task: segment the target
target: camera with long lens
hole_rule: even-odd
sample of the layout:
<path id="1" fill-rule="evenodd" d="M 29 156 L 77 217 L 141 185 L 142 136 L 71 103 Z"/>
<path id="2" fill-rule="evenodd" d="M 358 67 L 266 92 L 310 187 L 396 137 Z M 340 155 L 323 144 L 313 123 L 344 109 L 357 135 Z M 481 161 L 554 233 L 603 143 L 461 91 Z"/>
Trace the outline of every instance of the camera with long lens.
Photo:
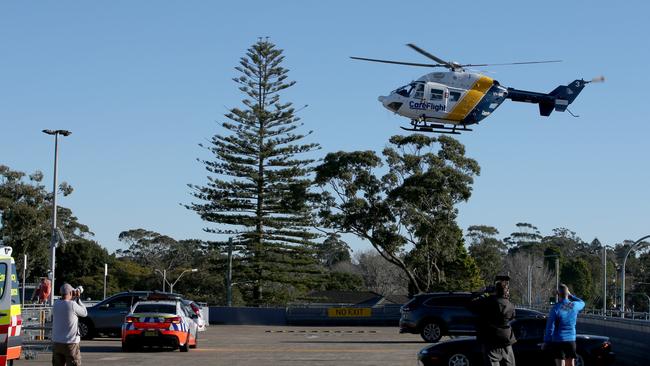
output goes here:
<path id="1" fill-rule="evenodd" d="M 84 291 L 84 290 L 83 286 L 79 286 L 75 288 L 73 292 L 73 297 L 77 297 L 80 298 Z"/>

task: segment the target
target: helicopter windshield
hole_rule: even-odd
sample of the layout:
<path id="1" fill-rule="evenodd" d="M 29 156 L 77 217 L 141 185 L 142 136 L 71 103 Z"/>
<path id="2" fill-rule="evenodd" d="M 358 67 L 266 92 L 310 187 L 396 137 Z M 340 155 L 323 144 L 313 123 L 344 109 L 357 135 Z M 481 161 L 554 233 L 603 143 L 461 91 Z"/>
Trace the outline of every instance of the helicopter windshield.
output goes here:
<path id="1" fill-rule="evenodd" d="M 394 93 L 405 97 L 409 97 L 412 93 L 416 84 L 413 83 L 405 86 L 403 86 L 395 90 Z"/>

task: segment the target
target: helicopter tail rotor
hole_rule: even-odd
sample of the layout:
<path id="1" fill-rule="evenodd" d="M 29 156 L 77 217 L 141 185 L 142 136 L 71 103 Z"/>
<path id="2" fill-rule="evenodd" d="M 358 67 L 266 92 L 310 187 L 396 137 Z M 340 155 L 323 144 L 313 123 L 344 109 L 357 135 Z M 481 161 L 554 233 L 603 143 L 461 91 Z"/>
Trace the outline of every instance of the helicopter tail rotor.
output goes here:
<path id="1" fill-rule="evenodd" d="M 585 83 L 597 83 L 604 82 L 605 80 L 605 78 L 602 74 L 601 76 L 595 77 L 590 80 Z"/>

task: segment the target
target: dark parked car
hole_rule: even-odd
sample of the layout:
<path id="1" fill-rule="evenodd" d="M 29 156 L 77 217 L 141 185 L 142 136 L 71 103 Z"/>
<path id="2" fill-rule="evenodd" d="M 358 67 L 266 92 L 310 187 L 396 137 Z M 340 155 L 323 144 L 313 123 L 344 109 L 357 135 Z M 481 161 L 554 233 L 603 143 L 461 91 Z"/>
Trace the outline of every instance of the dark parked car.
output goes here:
<path id="1" fill-rule="evenodd" d="M 399 324 L 400 333 L 420 334 L 424 341 L 435 343 L 439 341 L 443 335 L 472 335 L 476 333 L 475 327 L 476 317 L 467 307 L 472 299 L 482 294 L 463 292 L 445 292 L 443 293 L 418 294 L 401 308 L 401 316 Z M 545 318 L 544 314 L 533 310 L 525 309 L 516 309 L 516 318 Z"/>
<path id="2" fill-rule="evenodd" d="M 422 349 L 418 354 L 420 365 L 427 366 L 443 365 L 448 366 L 470 366 L 483 364 L 481 347 L 474 337 L 468 337 L 444 342 L 428 346 Z M 529 366 L 542 365 L 553 365 L 554 361 L 548 351 L 543 351 L 542 348 L 546 319 L 515 319 L 511 324 L 517 340 L 513 347 L 517 364 Z M 578 357 L 575 362 L 575 366 L 608 366 L 614 364 L 615 358 L 611 344 L 607 337 L 577 334 L 576 340 Z"/>
<path id="3" fill-rule="evenodd" d="M 149 296 L 168 297 L 171 299 L 182 299 L 180 295 L 153 291 L 130 291 L 116 294 L 100 302 L 93 306 L 87 308 L 88 312 L 88 316 L 84 318 L 80 318 L 79 327 L 80 336 L 84 339 L 91 339 L 99 334 L 119 336 L 124 319 L 131 309 L 138 301 L 147 299 Z"/>

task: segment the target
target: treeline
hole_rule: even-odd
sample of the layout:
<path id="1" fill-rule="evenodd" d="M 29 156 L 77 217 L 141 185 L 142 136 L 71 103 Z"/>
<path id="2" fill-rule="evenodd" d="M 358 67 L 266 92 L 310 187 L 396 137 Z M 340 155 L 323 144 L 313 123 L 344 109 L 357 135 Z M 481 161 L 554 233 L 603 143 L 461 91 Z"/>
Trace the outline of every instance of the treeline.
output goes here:
<path id="1" fill-rule="evenodd" d="M 109 254 L 93 237 L 90 228 L 80 223 L 68 208 L 59 207 L 58 224 L 69 241 L 57 251 L 57 285 L 64 281 L 85 285 L 90 297 L 101 297 L 104 263 L 109 263 L 109 294 L 120 290 L 162 288 L 162 272 L 172 283 L 184 270 L 197 268 L 176 285 L 174 290 L 213 304 L 226 304 L 226 273 L 232 256 L 233 304 L 255 306 L 278 305 L 307 300 L 311 290 L 372 290 L 386 295 L 455 290 L 477 290 L 489 283 L 499 270 L 511 273 L 516 296 L 523 302 L 524 292 L 516 282 L 531 276 L 534 287 L 550 283 L 547 272 L 551 253 L 561 258 L 562 278 L 591 301 L 598 296 L 596 265 L 598 243 L 584 244 L 575 234 L 562 228 L 543 238 L 531 224 L 521 224 L 519 231 L 504 239 L 497 239 L 498 231 L 488 226 L 472 226 L 465 237 L 457 222 L 458 203 L 470 200 L 474 178 L 480 174 L 479 162 L 465 155 L 465 146 L 449 136 L 392 136 L 381 151 L 339 151 L 322 154 L 311 130 L 303 131 L 304 126 L 292 104 L 282 99 L 284 91 L 296 83 L 289 80 L 282 50 L 267 40 L 259 40 L 249 48 L 236 68 L 235 89 L 243 94 L 241 105 L 230 109 L 219 124 L 217 133 L 202 146 L 208 157 L 198 159 L 208 175 L 203 182 L 189 184 L 193 201 L 184 207 L 200 216 L 215 240 L 203 241 L 186 238 L 176 238 L 144 229 L 129 229 L 118 235 L 124 249 Z M 12 247 L 19 263 L 27 253 L 30 280 L 47 273 L 52 195 L 43 188 L 41 172 L 30 175 L 2 166 L 0 170 L 0 237 Z M 353 235 L 370 244 L 372 251 L 352 255 L 342 235 Z M 549 298 L 548 288 L 531 291 L 536 303 Z M 65 182 L 60 188 L 65 196 L 74 190 Z M 630 261 L 630 270 L 643 267 Z"/>
<path id="2" fill-rule="evenodd" d="M 529 304 L 529 291 L 531 305 L 544 305 L 554 300 L 556 279 L 557 275 L 555 261 L 559 261 L 559 281 L 568 285 L 573 293 L 586 300 L 590 308 L 602 309 L 606 286 L 606 309 L 620 309 L 621 277 L 623 258 L 633 242 L 629 240 L 604 245 L 596 238 L 587 243 L 574 232 L 565 228 L 557 228 L 547 235 L 542 235 L 535 225 L 528 223 L 517 223 L 515 232 L 501 239 L 496 228 L 484 225 L 470 226 L 467 233 L 470 254 L 480 268 L 482 278 L 487 285 L 496 274 L 509 274 L 511 278 L 511 293 L 515 301 L 520 304 Z M 640 245 L 637 252 L 632 252 L 626 263 L 626 310 L 648 311 L 648 299 L 646 295 L 650 289 L 650 253 L 646 252 L 644 245 Z M 529 277 L 532 290 L 528 291 Z M 606 249 L 606 261 L 602 260 Z"/>

